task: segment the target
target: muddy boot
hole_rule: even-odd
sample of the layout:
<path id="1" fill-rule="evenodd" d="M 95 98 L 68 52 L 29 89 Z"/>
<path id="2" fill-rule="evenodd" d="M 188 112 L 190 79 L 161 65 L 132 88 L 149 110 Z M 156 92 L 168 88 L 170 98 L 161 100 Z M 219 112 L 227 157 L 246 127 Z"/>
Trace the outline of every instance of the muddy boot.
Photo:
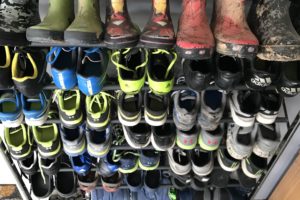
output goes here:
<path id="1" fill-rule="evenodd" d="M 300 9 L 300 1 L 298 0 L 293 0 L 291 1 L 290 10 L 290 16 L 293 24 L 295 28 L 299 35 L 300 35 L 300 11 L 299 13 Z"/>
<path id="2" fill-rule="evenodd" d="M 64 39 L 64 32 L 72 22 L 74 19 L 74 0 L 50 0 L 49 3 L 49 7 L 47 16 L 44 19 L 41 23 L 35 26 L 29 27 L 26 32 L 27 39 L 30 41 L 35 42 L 44 42 L 46 43 L 58 41 L 63 41 Z"/>
<path id="3" fill-rule="evenodd" d="M 102 23 L 100 17 L 100 11 L 99 0 L 79 0 L 78 3 L 78 12 L 76 15 L 75 19 L 72 24 L 68 27 L 64 34 L 64 38 L 67 43 L 80 44 L 93 44 L 98 43 L 101 41 L 103 34 L 103 30 Z"/>
<path id="4" fill-rule="evenodd" d="M 38 10 L 39 0 L 22 0 L 24 1 L 16 0 L 2 0 L 0 3 L 0 45 L 18 46 L 22 46 L 28 44 L 26 37 L 26 29 L 29 27 L 40 23 L 39 11 Z"/>
<path id="5" fill-rule="evenodd" d="M 245 15 L 245 0 L 215 0 L 213 21 L 212 22 L 212 26 L 215 38 L 216 38 L 216 51 L 221 54 L 231 56 L 242 58 L 251 58 L 256 56 L 258 49 L 259 44 L 257 39 L 250 29 L 247 23 Z"/>
<path id="6" fill-rule="evenodd" d="M 142 33 L 140 40 L 143 45 L 147 48 L 159 48 L 157 49 L 166 48 L 171 48 L 174 46 L 175 42 L 175 35 L 171 16 L 170 15 L 169 4 L 169 0 L 152 0 L 152 8 L 153 12 L 152 16 L 145 27 Z"/>
<path id="7" fill-rule="evenodd" d="M 108 47 L 108 48 L 115 49 L 120 49 L 134 47 L 138 43 L 139 37 L 140 32 L 138 26 L 134 25 L 131 20 L 127 10 L 127 5 L 126 0 L 107 0 L 106 21 L 106 30 L 105 37 L 104 41 Z"/>
<path id="8" fill-rule="evenodd" d="M 251 28 L 258 38 L 260 42 L 260 48 L 257 56 L 262 60 L 285 61 L 289 61 L 300 60 L 300 37 L 293 26 L 289 14 L 289 1 L 285 0 L 253 0 L 253 2 L 249 12 L 248 20 Z"/>
<path id="9" fill-rule="evenodd" d="M 214 51 L 215 43 L 213 35 L 209 25 L 208 18 L 206 14 L 206 0 L 183 0 L 182 3 L 183 11 L 180 18 L 179 23 L 179 29 L 177 35 L 176 51 L 184 58 L 189 59 L 207 59 L 211 57 Z"/>

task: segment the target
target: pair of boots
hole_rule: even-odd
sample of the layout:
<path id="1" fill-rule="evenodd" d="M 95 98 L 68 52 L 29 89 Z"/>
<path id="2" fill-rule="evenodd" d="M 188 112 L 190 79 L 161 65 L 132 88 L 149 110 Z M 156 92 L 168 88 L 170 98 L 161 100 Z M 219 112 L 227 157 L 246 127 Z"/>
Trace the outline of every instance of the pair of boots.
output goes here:
<path id="1" fill-rule="evenodd" d="M 289 3 L 285 0 L 253 0 L 248 19 L 251 29 L 249 27 L 245 15 L 245 0 L 215 0 L 213 19 L 210 27 L 206 13 L 206 0 L 183 0 L 183 11 L 179 21 L 179 29 L 177 37 L 177 51 L 183 58 L 190 59 L 207 59 L 211 57 L 215 47 L 217 52 L 221 54 L 243 58 L 252 58 L 256 56 L 264 60 L 287 61 L 300 60 L 300 37 L 296 32 L 292 25 L 289 13 Z M 298 1 L 294 0 L 290 10 L 293 11 L 293 20 L 295 25 L 300 24 L 297 9 L 300 5 Z"/>

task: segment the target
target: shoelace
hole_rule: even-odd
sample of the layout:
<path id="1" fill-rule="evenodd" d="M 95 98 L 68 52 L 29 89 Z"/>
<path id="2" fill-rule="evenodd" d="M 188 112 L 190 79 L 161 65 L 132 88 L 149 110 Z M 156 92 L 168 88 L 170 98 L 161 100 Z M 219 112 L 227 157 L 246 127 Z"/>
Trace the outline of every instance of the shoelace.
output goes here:
<path id="1" fill-rule="evenodd" d="M 115 99 L 115 97 L 105 92 L 100 92 L 100 93 L 94 96 L 93 97 L 89 106 L 88 111 L 91 112 L 94 110 L 92 108 L 94 103 L 96 103 L 98 106 L 100 111 L 98 112 L 101 114 L 102 114 L 107 110 L 108 104 L 108 98 L 112 98 Z M 102 102 L 101 103 L 101 98 L 104 101 Z"/>
<path id="2" fill-rule="evenodd" d="M 64 92 L 65 91 L 61 90 L 57 89 L 59 90 L 55 90 L 53 94 L 52 101 L 53 102 L 55 102 L 57 100 L 58 96 L 62 95 Z M 76 92 L 71 95 L 67 96 L 63 96 L 63 100 L 66 101 L 73 98 L 74 97 L 78 98 L 77 97 L 77 90 L 71 90 L 67 91 L 70 93 L 72 92 Z"/>
<path id="3" fill-rule="evenodd" d="M 165 77 L 163 78 L 167 79 L 167 76 L 168 78 L 170 72 L 174 66 L 177 59 L 177 55 L 176 53 L 172 53 L 174 57 L 168 67 L 166 71 Z M 169 55 L 172 54 L 168 51 L 163 49 L 157 49 L 157 50 L 152 52 L 152 54 L 156 55 L 159 54 L 165 54 Z"/>
<path id="4" fill-rule="evenodd" d="M 66 52 L 70 52 L 75 50 L 77 48 L 75 47 L 67 48 L 57 47 L 53 47 L 49 52 L 46 57 L 46 61 L 51 65 L 55 63 L 57 60 L 62 50 Z M 51 60 L 52 55 L 54 55 L 54 58 Z"/>

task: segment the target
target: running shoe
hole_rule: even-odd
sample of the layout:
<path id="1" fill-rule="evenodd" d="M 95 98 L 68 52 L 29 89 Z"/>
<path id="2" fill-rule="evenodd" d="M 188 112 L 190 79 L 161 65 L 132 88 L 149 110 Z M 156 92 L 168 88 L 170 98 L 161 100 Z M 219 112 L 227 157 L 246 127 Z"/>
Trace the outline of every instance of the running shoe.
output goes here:
<path id="1" fill-rule="evenodd" d="M 217 156 L 218 162 L 222 169 L 229 172 L 233 172 L 237 170 L 238 169 L 240 165 L 240 161 L 234 158 L 229 154 L 227 149 L 221 148 L 219 150 L 218 148 Z"/>
<path id="2" fill-rule="evenodd" d="M 31 156 L 32 152 L 32 147 L 33 141 L 31 137 L 31 134 L 26 126 L 22 124 L 18 127 L 14 128 L 4 128 L 4 138 L 9 151 L 12 157 L 13 158 L 17 160 L 23 160 Z"/>
<path id="3" fill-rule="evenodd" d="M 47 62 L 51 65 L 51 71 L 53 80 L 55 85 L 60 89 L 65 90 L 69 90 L 74 88 L 77 84 L 76 70 L 78 55 L 78 51 L 76 47 L 69 48 L 63 47 L 52 47 L 48 54 L 46 58 Z"/>
<path id="4" fill-rule="evenodd" d="M 141 150 L 140 152 L 139 167 L 143 170 L 147 171 L 149 170 L 153 170 L 157 169 L 160 163 L 160 158 L 161 154 L 157 151 L 153 150 Z"/>
<path id="5" fill-rule="evenodd" d="M 137 170 L 139 171 L 136 171 L 132 173 L 127 174 L 125 177 L 125 181 L 128 187 L 131 192 L 138 192 L 142 189 L 143 183 L 143 174 L 141 170 Z"/>
<path id="6" fill-rule="evenodd" d="M 81 96 L 79 90 L 73 90 L 67 91 L 59 90 L 55 90 L 54 99 L 56 102 L 59 112 L 59 117 L 64 127 L 71 128 L 75 128 L 81 125 L 84 121 L 83 114 L 81 107 L 82 101 Z"/>
<path id="7" fill-rule="evenodd" d="M 223 116 L 224 111 L 226 104 L 226 94 L 223 93 L 219 91 L 214 90 L 212 91 L 205 91 L 201 93 L 201 108 L 198 117 L 198 122 L 200 125 L 202 129 L 209 131 L 214 131 L 218 127 Z"/>
<path id="8" fill-rule="evenodd" d="M 213 152 L 207 152 L 197 148 L 191 151 L 191 157 L 192 169 L 195 174 L 202 177 L 205 176 L 209 175 L 212 171 L 214 167 L 214 159 Z"/>
<path id="9" fill-rule="evenodd" d="M 12 50 L 10 47 L 6 46 L 0 46 L 0 56 L 1 54 L 0 63 L 0 88 L 3 89 L 7 89 L 13 87 L 14 84 L 12 78 L 12 72 L 11 68 L 12 60 Z"/>
<path id="10" fill-rule="evenodd" d="M 192 129 L 188 131 L 184 131 L 177 129 L 176 132 L 176 143 L 181 149 L 190 150 L 194 149 L 196 147 L 198 139 L 198 137 L 200 133 L 200 129 L 196 124 Z"/>
<path id="11" fill-rule="evenodd" d="M 73 198 L 77 191 L 77 177 L 74 172 L 74 171 L 70 170 L 72 171 L 58 171 L 58 172 L 54 181 L 55 188 L 57 192 L 60 197 L 68 199 Z M 65 162 L 62 162 L 61 165 L 62 168 L 67 168 L 71 167 L 69 163 Z"/>
<path id="12" fill-rule="evenodd" d="M 39 166 L 41 171 L 45 174 L 52 177 L 53 176 L 57 175 L 57 174 L 61 167 L 61 157 L 49 158 L 44 158 L 40 156 L 38 156 L 39 162 Z"/>
<path id="13" fill-rule="evenodd" d="M 159 95 L 161 96 L 156 95 L 150 91 L 149 92 L 145 92 L 144 97 L 144 110 L 145 120 L 149 125 L 154 126 L 159 126 L 163 125 L 167 121 L 169 104 L 169 97 L 166 95 Z"/>
<path id="14" fill-rule="evenodd" d="M 207 131 L 203 129 L 202 129 L 200 134 L 199 137 L 198 142 L 201 148 L 207 151 L 213 151 L 217 149 L 218 149 L 224 134 L 224 131 L 223 127 L 219 126 L 218 127 L 218 128 L 213 131 Z"/>
<path id="15" fill-rule="evenodd" d="M 247 90 L 249 91 L 233 91 L 231 96 L 229 98 L 229 103 L 232 117 L 234 121 L 238 126 L 245 127 L 249 127 L 253 126 L 256 118 L 256 116 L 259 111 L 261 103 L 261 96 L 259 92 L 253 91 Z"/>
<path id="16" fill-rule="evenodd" d="M 141 115 L 142 103 L 143 99 L 141 93 L 137 94 L 126 94 L 122 92 L 118 95 L 118 118 L 123 125 L 128 126 L 135 126 L 139 123 L 141 119 Z"/>
<path id="17" fill-rule="evenodd" d="M 281 71 L 279 80 L 277 84 L 276 83 L 277 89 L 277 91 L 286 97 L 291 97 L 295 96 L 300 93 L 300 62 L 298 61 L 293 61 L 289 62 L 279 62 L 280 67 L 280 71 Z"/>
<path id="18" fill-rule="evenodd" d="M 77 156 L 71 157 L 70 158 L 71 164 L 73 169 L 78 175 L 83 176 L 87 175 L 89 172 L 92 166 L 92 163 L 90 155 L 86 152 L 85 152 L 82 154 Z"/>
<path id="19" fill-rule="evenodd" d="M 94 189 L 95 190 L 99 180 L 99 176 L 97 172 L 93 171 L 89 171 L 89 173 L 88 174 L 84 176 L 80 175 L 77 175 L 78 183 L 80 190 L 81 190 L 87 193 L 91 193 Z"/>
<path id="20" fill-rule="evenodd" d="M 245 175 L 251 178 L 258 179 L 263 174 L 267 167 L 267 159 L 265 158 L 260 157 L 255 154 L 250 154 L 252 155 L 247 158 L 243 159 L 241 162 L 242 169 Z"/>
<path id="21" fill-rule="evenodd" d="M 60 133 L 61 139 L 63 143 L 63 147 L 64 151 L 68 156 L 72 156 L 72 157 L 81 155 L 82 154 L 86 151 L 86 140 L 84 131 L 85 131 L 83 126 L 78 127 L 74 129 L 70 129 L 65 127 L 62 125 L 60 127 Z"/>
<path id="22" fill-rule="evenodd" d="M 19 166 L 21 171 L 25 174 L 30 176 L 36 173 L 37 173 L 39 167 L 38 162 L 38 158 L 37 151 L 33 150 L 29 157 L 23 160 L 18 160 L 18 166 Z"/>
<path id="23" fill-rule="evenodd" d="M 91 96 L 99 93 L 102 89 L 105 81 L 108 63 L 109 57 L 108 59 L 108 54 L 106 49 L 95 48 L 92 48 L 88 49 L 82 49 L 84 50 L 79 49 L 79 59 L 82 60 L 79 65 L 77 69 L 77 73 L 78 87 L 81 92 L 87 96 Z"/>
<path id="24" fill-rule="evenodd" d="M 153 93 L 159 95 L 163 95 L 167 94 L 172 90 L 174 83 L 174 68 L 177 58 L 177 54 L 174 52 L 161 49 L 156 49 L 158 50 L 149 50 L 149 59 L 147 71 L 147 75 L 150 89 L 151 89 Z"/>
<path id="25" fill-rule="evenodd" d="M 167 123 L 162 126 L 154 127 L 152 127 L 151 142 L 155 150 L 160 151 L 166 151 L 174 147 L 176 142 L 176 129 L 174 125 L 169 123 Z"/>
<path id="26" fill-rule="evenodd" d="M 119 168 L 120 163 L 119 162 L 115 162 L 113 161 L 113 157 L 114 151 L 109 151 L 109 152 L 104 158 L 100 159 L 100 161 L 96 163 L 97 171 L 101 176 L 107 177 L 111 176 L 117 172 Z"/>
<path id="27" fill-rule="evenodd" d="M 22 112 L 22 106 L 21 102 L 20 95 L 17 91 L 1 91 L 0 94 L 0 119 L 4 127 L 10 127 L 15 128 L 21 125 L 22 121 L 23 123 L 24 116 Z"/>
<path id="28" fill-rule="evenodd" d="M 109 192 L 109 193 L 116 192 L 118 190 L 122 183 L 123 177 L 122 173 L 118 172 L 115 172 L 114 174 L 108 177 L 106 177 L 102 176 L 101 179 L 102 186 L 104 191 Z"/>
<path id="29" fill-rule="evenodd" d="M 101 131 L 99 131 L 88 129 L 86 130 L 87 144 L 87 148 L 88 152 L 92 157 L 99 158 L 105 157 L 106 155 L 109 151 L 112 141 L 112 137 L 111 128 L 108 126 L 105 130 Z"/>
<path id="30" fill-rule="evenodd" d="M 151 128 L 148 124 L 144 123 L 140 123 L 140 124 L 131 127 L 125 126 L 123 124 L 123 131 L 127 142 L 132 148 L 139 149 L 144 148 L 149 145 L 151 140 L 150 141 L 151 133 Z"/>
<path id="31" fill-rule="evenodd" d="M 169 149 L 168 152 L 168 158 L 170 167 L 173 172 L 178 175 L 186 175 L 191 172 L 192 166 L 188 151 L 179 149 Z"/>
<path id="32" fill-rule="evenodd" d="M 147 200 L 148 199 L 154 199 L 153 197 L 155 197 L 157 192 L 158 192 L 161 182 L 161 172 L 158 170 L 153 170 L 151 171 L 147 171 L 145 172 L 144 183 L 144 188 Z M 148 195 L 148 198 L 147 197 Z"/>
<path id="33" fill-rule="evenodd" d="M 21 100 L 22 104 L 23 112 L 25 116 L 25 122 L 30 126 L 39 126 L 43 125 L 46 121 L 48 117 L 48 113 L 50 108 L 50 99 L 45 95 L 47 94 L 42 91 L 38 96 L 29 98 L 23 95 L 21 95 Z"/>
<path id="34" fill-rule="evenodd" d="M 178 130 L 188 131 L 192 129 L 196 124 L 198 111 L 200 106 L 200 94 L 191 90 L 183 90 L 181 91 L 176 92 L 173 98 L 174 102 L 173 115 L 174 122 Z"/>
<path id="35" fill-rule="evenodd" d="M 89 128 L 95 130 L 99 130 L 99 131 L 103 130 L 110 124 L 111 116 L 111 109 L 112 111 L 111 104 L 111 98 L 115 98 L 109 94 L 104 92 L 101 92 L 93 96 L 87 96 L 85 101 L 86 105 L 86 111 L 87 119 L 86 121 Z"/>
<path id="36" fill-rule="evenodd" d="M 125 49 L 116 51 L 112 54 L 111 59 L 112 63 L 116 66 L 118 73 L 118 80 L 122 91 L 127 94 L 135 94 L 139 93 L 139 92 L 144 85 L 146 74 L 146 66 L 148 62 L 148 53 L 145 49 L 141 48 L 129 48 Z"/>
<path id="37" fill-rule="evenodd" d="M 118 169 L 120 173 L 126 174 L 135 172 L 138 168 L 139 154 L 135 151 L 117 151 L 113 156 L 113 161 L 115 162 L 119 162 L 120 164 L 120 165 Z"/>

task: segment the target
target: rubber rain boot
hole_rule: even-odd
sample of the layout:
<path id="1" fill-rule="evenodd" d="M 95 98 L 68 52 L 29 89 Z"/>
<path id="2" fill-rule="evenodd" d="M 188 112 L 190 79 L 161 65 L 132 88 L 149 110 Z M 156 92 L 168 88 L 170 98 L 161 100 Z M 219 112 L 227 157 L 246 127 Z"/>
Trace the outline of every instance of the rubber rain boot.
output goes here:
<path id="1" fill-rule="evenodd" d="M 78 11 L 74 21 L 73 22 L 67 29 L 64 34 L 64 38 L 67 43 L 78 44 L 95 44 L 100 42 L 103 36 L 103 31 L 102 22 L 100 16 L 100 11 L 99 0 L 79 0 L 78 3 Z"/>
<path id="2" fill-rule="evenodd" d="M 285 62 L 290 61 L 300 60 L 300 37 L 293 26 L 290 18 L 289 11 L 289 1 L 285 0 L 254 0 L 250 9 L 248 18 L 249 24 L 252 30 L 256 35 L 260 42 L 260 48 L 257 56 L 262 60 L 283 61 Z"/>
<path id="3" fill-rule="evenodd" d="M 26 29 L 29 27 L 40 23 L 39 10 L 39 0 L 22 0 L 24 1 L 16 0 L 2 0 L 0 3 L 0 45 L 2 46 L 6 45 L 11 46 L 24 46 L 28 44 L 26 37 Z"/>
<path id="4" fill-rule="evenodd" d="M 290 15 L 292 22 L 294 26 L 294 27 L 300 36 L 300 11 L 299 13 L 300 9 L 300 1 L 298 0 L 293 0 L 291 1 L 290 10 Z"/>
<path id="5" fill-rule="evenodd" d="M 117 49 L 130 48 L 136 46 L 139 40 L 139 36 L 140 32 L 138 26 L 133 24 L 127 10 L 127 4 L 126 0 L 107 0 L 106 21 L 106 30 L 105 37 L 104 41 L 108 48 L 113 49 Z"/>
<path id="6" fill-rule="evenodd" d="M 173 47 L 175 43 L 175 35 L 172 20 L 170 13 L 170 9 L 169 0 L 152 0 L 152 8 L 153 12 L 152 16 L 145 27 L 140 38 L 140 42 L 147 48 L 165 49 L 169 49 Z"/>
<path id="7" fill-rule="evenodd" d="M 182 58 L 189 59 L 207 59 L 211 57 L 214 51 L 215 43 L 213 35 L 209 24 L 208 19 L 206 12 L 206 0 L 182 0 L 182 7 L 183 11 L 179 20 L 177 38 L 176 49 L 179 55 L 180 54 Z"/>
<path id="8" fill-rule="evenodd" d="M 258 49 L 259 42 L 255 36 L 251 31 L 247 23 L 245 15 L 245 0 L 215 0 L 213 20 L 212 21 L 212 27 L 216 41 L 216 51 L 221 54 L 231 56 L 242 58 L 252 58 L 256 56 Z"/>
<path id="9" fill-rule="evenodd" d="M 45 17 L 41 23 L 35 26 L 29 27 L 26 32 L 26 36 L 28 40 L 34 42 L 38 42 L 49 43 L 57 41 L 62 41 L 64 38 L 64 32 L 72 22 L 74 19 L 74 0 L 50 0 L 49 3 L 49 7 L 47 16 Z"/>

